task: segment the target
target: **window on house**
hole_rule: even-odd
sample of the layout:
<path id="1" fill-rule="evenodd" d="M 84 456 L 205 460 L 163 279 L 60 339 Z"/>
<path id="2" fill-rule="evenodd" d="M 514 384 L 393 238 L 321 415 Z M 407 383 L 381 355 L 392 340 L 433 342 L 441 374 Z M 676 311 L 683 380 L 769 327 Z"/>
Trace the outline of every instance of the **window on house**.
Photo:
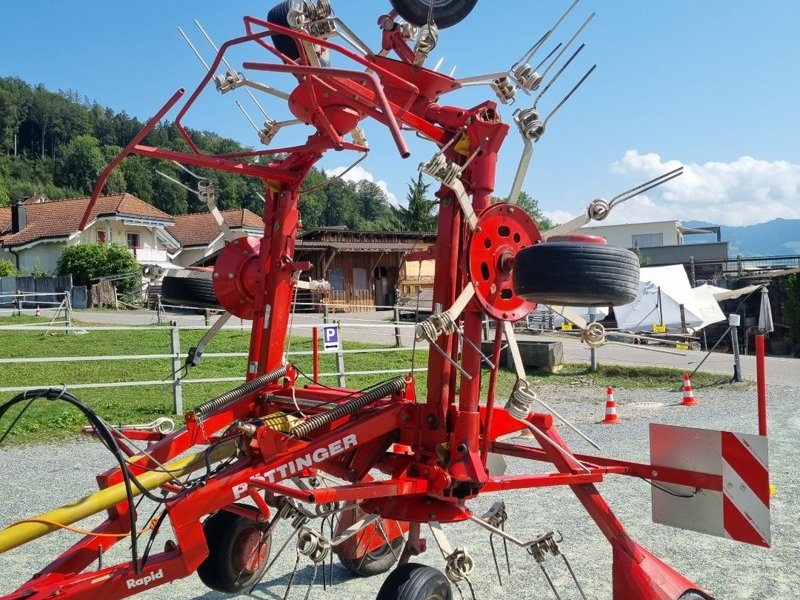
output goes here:
<path id="1" fill-rule="evenodd" d="M 130 248 L 140 248 L 140 241 L 139 234 L 133 233 L 127 233 L 127 246 Z"/>
<path id="2" fill-rule="evenodd" d="M 353 290 L 368 290 L 367 281 L 367 273 L 366 269 L 362 268 L 353 268 Z"/>
<path id="3" fill-rule="evenodd" d="M 104 245 L 106 242 L 106 232 L 102 230 L 98 230 L 97 233 L 97 243 L 100 245 Z"/>
<path id="4" fill-rule="evenodd" d="M 344 273 L 342 269 L 338 267 L 334 267 L 329 269 L 328 274 L 328 280 L 330 284 L 332 291 L 344 291 L 345 287 L 344 282 Z"/>
<path id="5" fill-rule="evenodd" d="M 637 248 L 659 247 L 664 245 L 663 238 L 663 233 L 646 233 L 644 234 L 636 234 L 632 235 L 632 247 Z"/>

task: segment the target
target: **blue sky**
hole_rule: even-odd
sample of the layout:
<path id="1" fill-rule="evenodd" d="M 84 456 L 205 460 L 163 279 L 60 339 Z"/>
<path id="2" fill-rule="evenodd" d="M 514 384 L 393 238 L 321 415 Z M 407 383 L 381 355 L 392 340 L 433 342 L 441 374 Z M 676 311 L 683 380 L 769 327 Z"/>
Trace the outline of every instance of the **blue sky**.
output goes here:
<path id="1" fill-rule="evenodd" d="M 732 225 L 760 222 L 779 216 L 800 218 L 800 85 L 796 76 L 800 39 L 795 30 L 800 17 L 800 5 L 790 0 L 743 1 L 697 0 L 583 0 L 553 39 L 566 40 L 591 11 L 599 13 L 581 37 L 587 47 L 541 103 L 545 113 L 594 62 L 599 68 L 553 120 L 539 143 L 523 189 L 538 199 L 543 210 L 561 220 L 577 212 L 595 196 L 611 196 L 674 165 L 685 164 L 687 175 L 661 190 L 621 207 L 617 222 L 665 218 L 700 219 Z M 179 87 L 194 88 L 203 74 L 202 68 L 175 29 L 181 25 L 209 61 L 214 55 L 192 22 L 196 17 L 217 43 L 243 33 L 242 14 L 265 16 L 270 3 L 209 1 L 57 2 L 6 2 L 0 22 L 0 76 L 14 75 L 52 89 L 72 89 L 104 105 L 146 119 Z M 439 45 L 427 64 L 443 59 L 442 72 L 456 67 L 456 78 L 507 69 L 553 23 L 568 1 L 481 0 L 471 15 L 458 26 L 441 32 Z M 432 146 L 407 136 L 414 155 L 406 160 L 400 159 L 385 128 L 367 127 L 372 152 L 356 174 L 383 182 L 388 191 L 402 201 L 419 162 L 430 159 Z M 192 114 L 187 124 L 258 145 L 253 130 L 234 104 L 234 93 L 220 98 L 213 92 Z M 373 48 L 379 44 L 376 16 L 387 10 L 388 2 L 365 0 L 332 0 L 336 13 Z M 507 195 L 522 147 L 513 126 L 499 161 L 496 195 Z M 495 96 L 487 86 L 446 95 L 442 103 L 470 106 Z M 331 152 L 320 165 L 329 170 L 349 164 L 349 156 Z M 261 102 L 273 118 L 288 118 L 288 112 L 271 99 Z M 235 66 L 246 60 L 266 60 L 265 53 L 254 50 L 232 56 Z M 301 126 L 278 137 L 280 145 L 305 137 L 308 131 Z M 516 106 L 502 109 L 503 118 L 510 123 L 513 108 L 530 106 L 531 99 L 519 93 Z M 243 93 L 236 95 L 255 119 L 259 111 Z M 261 80 L 289 91 L 289 79 Z"/>

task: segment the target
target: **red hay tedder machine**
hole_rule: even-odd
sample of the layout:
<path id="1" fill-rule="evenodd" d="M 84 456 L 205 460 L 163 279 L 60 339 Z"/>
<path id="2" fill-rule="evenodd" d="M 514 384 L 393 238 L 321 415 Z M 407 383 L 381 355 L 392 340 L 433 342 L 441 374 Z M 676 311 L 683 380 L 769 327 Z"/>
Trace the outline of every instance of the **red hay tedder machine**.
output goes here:
<path id="1" fill-rule="evenodd" d="M 638 261 L 634 253 L 569 234 L 592 219 L 602 220 L 616 204 L 681 174 L 675 170 L 609 200 L 594 200 L 582 216 L 543 234 L 516 202 L 536 142 L 556 112 L 590 74 L 593 66 L 545 117 L 538 113 L 538 102 L 583 48 L 571 48 L 590 16 L 567 43 L 547 54 L 553 35 L 578 2 L 508 71 L 459 80 L 423 66 L 442 30 L 466 18 L 478 0 L 391 0 L 392 10 L 378 18 L 382 47 L 374 52 L 335 16 L 327 0 L 280 3 L 264 18 L 244 17 L 245 34 L 222 44 L 201 82 L 184 102 L 184 89 L 177 91 L 101 175 L 92 200 L 98 197 L 110 172 L 132 154 L 259 178 L 264 184 L 264 238 L 230 239 L 212 272 L 216 297 L 229 314 L 253 321 L 245 383 L 188 411 L 183 428 L 171 433 L 111 427 L 70 393 L 60 389 L 33 390 L 8 401 L 0 411 L 41 396 L 69 402 L 85 413 L 94 431 L 117 459 L 119 466 L 98 476 L 99 491 L 40 516 L 13 522 L 0 532 L 0 553 L 105 511 L 108 518 L 6 598 L 122 598 L 197 572 L 205 585 L 230 593 L 254 587 L 269 571 L 272 534 L 277 526 L 291 527 L 298 551 L 315 569 L 334 553 L 352 572 L 365 576 L 391 571 L 376 597 L 382 600 L 451 599 L 451 583 L 468 582 L 475 562 L 464 548 L 450 544 L 440 524 L 470 521 L 526 551 L 540 563 L 560 553 L 553 533 L 525 542 L 506 532 L 503 502 L 479 517 L 468 506 L 481 493 L 568 485 L 609 543 L 613 554 L 612 585 L 614 599 L 672 600 L 711 597 L 634 541 L 595 486 L 608 475 L 630 475 L 723 499 L 725 473 L 696 471 L 680 463 L 652 465 L 573 453 L 553 424 L 560 417 L 529 388 L 512 327 L 539 303 L 549 304 L 580 327 L 585 344 L 603 344 L 603 326 L 586 322 L 566 307 L 629 303 L 638 291 Z M 387 127 L 402 159 L 411 155 L 403 137 L 408 131 L 433 144 L 436 153 L 419 169 L 440 183 L 432 316 L 416 326 L 416 339 L 430 343 L 427 389 L 418 390 L 410 374 L 359 391 L 309 383 L 284 357 L 294 288 L 324 284 L 299 280 L 310 265 L 293 260 L 300 219 L 298 204 L 304 178 L 327 150 L 369 151 L 360 123 L 367 118 Z M 182 123 L 200 95 L 213 90 L 224 94 L 240 88 L 286 102 L 294 118 L 283 123 L 268 119 L 258 134 L 265 149 L 222 155 L 203 154 Z M 533 107 L 516 109 L 512 120 L 524 142 L 524 152 L 507 201 L 492 202 L 498 153 L 510 129 L 493 100 L 468 108 L 441 103 L 443 96 L 477 83 L 489 86 L 504 106 L 523 94 L 534 97 Z M 183 100 L 174 122 L 189 149 L 184 152 L 143 145 L 149 131 Z M 770 527 L 751 515 L 737 521 L 726 512 L 726 535 L 767 546 Z M 501 407 L 496 394 L 500 350 L 504 337 L 514 359 L 518 382 Z M 553 465 L 550 471 L 516 475 L 494 472 L 493 455 L 511 456 Z M 302 145 L 271 148 L 279 129 L 297 123 L 313 131 Z M 443 570 L 408 561 L 426 549 L 425 525 L 443 554 Z M 103 553 L 123 539 L 131 541 L 131 560 L 103 567 Z M 143 495 L 161 507 L 147 534 L 137 512 L 136 498 Z M 481 353 L 482 322 L 486 315 L 496 323 L 492 355 Z M 262 56 L 235 69 L 227 61 L 228 52 L 245 48 Z M 268 76 L 292 77 L 295 87 L 287 93 L 255 79 Z M 202 180 L 197 191 L 215 213 L 213 184 Z M 501 441 L 520 431 L 531 433 L 534 444 Z M 172 529 L 160 553 L 151 547 L 156 533 Z M 146 452 L 133 447 L 130 439 L 147 440 Z M 319 518 L 333 523 L 328 534 L 320 531 Z M 488 376 L 488 393 L 482 398 L 481 379 Z"/>

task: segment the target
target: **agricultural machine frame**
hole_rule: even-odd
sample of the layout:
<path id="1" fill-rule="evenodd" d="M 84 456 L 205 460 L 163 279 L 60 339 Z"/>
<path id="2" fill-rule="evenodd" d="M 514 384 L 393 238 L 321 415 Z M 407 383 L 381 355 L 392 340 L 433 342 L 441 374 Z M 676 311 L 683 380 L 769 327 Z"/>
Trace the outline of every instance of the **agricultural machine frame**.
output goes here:
<path id="1" fill-rule="evenodd" d="M 459 80 L 422 66 L 439 33 L 432 18 L 421 24 L 414 46 L 412 26 L 397 19 L 397 10 L 380 17 L 382 51 L 371 52 L 334 16 L 325 2 L 281 4 L 269 20 L 244 17 L 245 35 L 223 43 L 199 85 L 179 109 L 173 124 L 190 150 L 183 152 L 144 145 L 147 135 L 186 95 L 179 89 L 102 173 L 91 200 L 93 205 L 112 170 L 132 154 L 258 178 L 264 183 L 264 237 L 231 239 L 219 256 L 213 273 L 216 295 L 229 313 L 252 321 L 245 383 L 185 414 L 185 426 L 174 433 L 112 428 L 83 406 L 96 432 L 121 459 L 120 466 L 98 476 L 100 491 L 37 518 L 18 521 L 0 532 L 2 552 L 106 510 L 107 519 L 6 598 L 121 598 L 186 576 L 199 569 L 205 583 L 230 592 L 258 582 L 264 571 L 272 530 L 282 518 L 296 523 L 298 550 L 317 566 L 333 550 L 358 570 L 382 549 L 404 547 L 398 566 L 379 598 L 400 598 L 411 569 L 403 564 L 426 548 L 420 525 L 429 524 L 446 558 L 447 578 L 456 582 L 468 577 L 474 564 L 463 549 L 450 547 L 438 524 L 471 520 L 538 557 L 559 552 L 552 536 L 523 543 L 502 530 L 502 504 L 480 518 L 471 512 L 467 502 L 484 493 L 568 485 L 613 548 L 613 598 L 672 599 L 707 595 L 632 539 L 595 486 L 611 473 L 717 491 L 723 484 L 718 475 L 573 453 L 555 427 L 552 413 L 531 410 L 539 400 L 528 387 L 516 348 L 512 322 L 522 318 L 541 300 L 556 304 L 618 301 L 614 290 L 589 297 L 567 293 L 547 281 L 525 281 L 524 264 L 537 261 L 536 248 L 563 244 L 592 252 L 596 245 L 557 237 L 580 225 L 572 222 L 545 237 L 515 201 L 533 148 L 547 125 L 533 109 L 518 109 L 514 118 L 526 147 L 509 201 L 492 202 L 498 153 L 509 129 L 492 100 L 470 108 L 438 104 L 442 96 L 481 79 Z M 417 326 L 418 339 L 430 342 L 427 387 L 420 395 L 411 376 L 393 379 L 363 391 L 300 383 L 302 374 L 284 356 L 294 288 L 310 264 L 294 261 L 301 183 L 327 150 L 368 151 L 358 124 L 367 117 L 386 126 L 401 158 L 410 156 L 402 132 L 411 131 L 436 145 L 436 154 L 419 168 L 441 183 L 436 245 L 426 256 L 435 257 L 434 316 Z M 295 118 L 315 129 L 303 145 L 217 155 L 203 153 L 182 123 L 201 93 L 214 86 L 224 93 L 243 86 L 286 99 Z M 169 521 L 173 534 L 161 553 L 137 553 L 135 506 L 130 499 L 142 494 L 156 497 L 164 506 L 152 528 Z M 291 74 L 298 84 L 288 96 L 224 67 L 228 50 L 245 44 L 258 46 L 274 62 L 244 62 L 243 72 Z M 533 93 L 543 80 L 527 62 L 552 34 L 552 29 L 511 72 L 485 77 L 503 104 L 512 101 L 516 90 Z M 497 381 L 503 335 L 511 346 L 519 381 L 505 408 L 498 406 Z M 492 453 L 553 464 L 551 472 L 508 475 L 491 472 Z M 92 566 L 112 545 L 128 537 L 133 541 L 132 561 L 98 568 Z M 343 510 L 350 514 L 328 538 L 303 525 L 310 517 Z M 481 353 L 482 320 L 486 315 L 497 322 L 491 357 Z M 610 204 L 594 201 L 580 222 L 606 215 Z M 581 321 L 587 343 L 602 343 L 602 329 Z M 518 431 L 530 431 L 536 446 L 500 439 Z M 490 364 L 486 401 L 481 403 L 482 364 Z M 46 390 L 24 395 L 71 398 L 64 390 Z M 326 55 L 356 65 L 350 69 L 329 66 Z M 338 31 L 358 52 L 330 40 Z M 144 453 L 132 446 L 131 438 L 150 442 Z M 275 122 L 266 123 L 265 143 L 275 135 Z M 630 258 L 610 250 L 614 264 Z M 241 534 L 232 541 L 225 530 Z M 81 223 L 87 226 L 91 205 Z"/>

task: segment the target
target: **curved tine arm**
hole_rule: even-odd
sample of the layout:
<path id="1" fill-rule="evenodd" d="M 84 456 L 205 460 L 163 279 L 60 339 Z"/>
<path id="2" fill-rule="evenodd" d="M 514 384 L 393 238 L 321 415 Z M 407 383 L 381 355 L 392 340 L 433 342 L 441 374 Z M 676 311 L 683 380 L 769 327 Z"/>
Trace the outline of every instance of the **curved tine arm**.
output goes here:
<path id="1" fill-rule="evenodd" d="M 305 75 L 323 77 L 347 77 L 363 81 L 372 87 L 382 111 L 387 119 L 389 128 L 396 145 L 402 157 L 406 158 L 411 155 L 403 139 L 398 123 L 379 82 L 374 74 L 346 69 L 341 69 L 326 67 L 314 67 L 303 65 L 284 65 L 247 62 L 243 64 L 243 68 L 270 72 L 289 73 L 295 75 Z"/>
<path id="2" fill-rule="evenodd" d="M 584 213 L 574 218 L 547 231 L 542 233 L 543 240 L 546 241 L 550 238 L 555 236 L 567 234 L 572 232 L 592 221 L 587 210 Z"/>
<path id="3" fill-rule="evenodd" d="M 105 168 L 100 175 L 93 191 L 88 205 L 79 226 L 80 231 L 84 230 L 91 216 L 92 210 L 107 180 L 111 173 L 122 161 L 126 157 L 133 152 L 134 147 L 140 143 L 154 128 L 164 116 L 181 98 L 185 92 L 184 88 L 179 88 L 162 107 L 146 124 L 142 129 L 110 163 Z"/>

